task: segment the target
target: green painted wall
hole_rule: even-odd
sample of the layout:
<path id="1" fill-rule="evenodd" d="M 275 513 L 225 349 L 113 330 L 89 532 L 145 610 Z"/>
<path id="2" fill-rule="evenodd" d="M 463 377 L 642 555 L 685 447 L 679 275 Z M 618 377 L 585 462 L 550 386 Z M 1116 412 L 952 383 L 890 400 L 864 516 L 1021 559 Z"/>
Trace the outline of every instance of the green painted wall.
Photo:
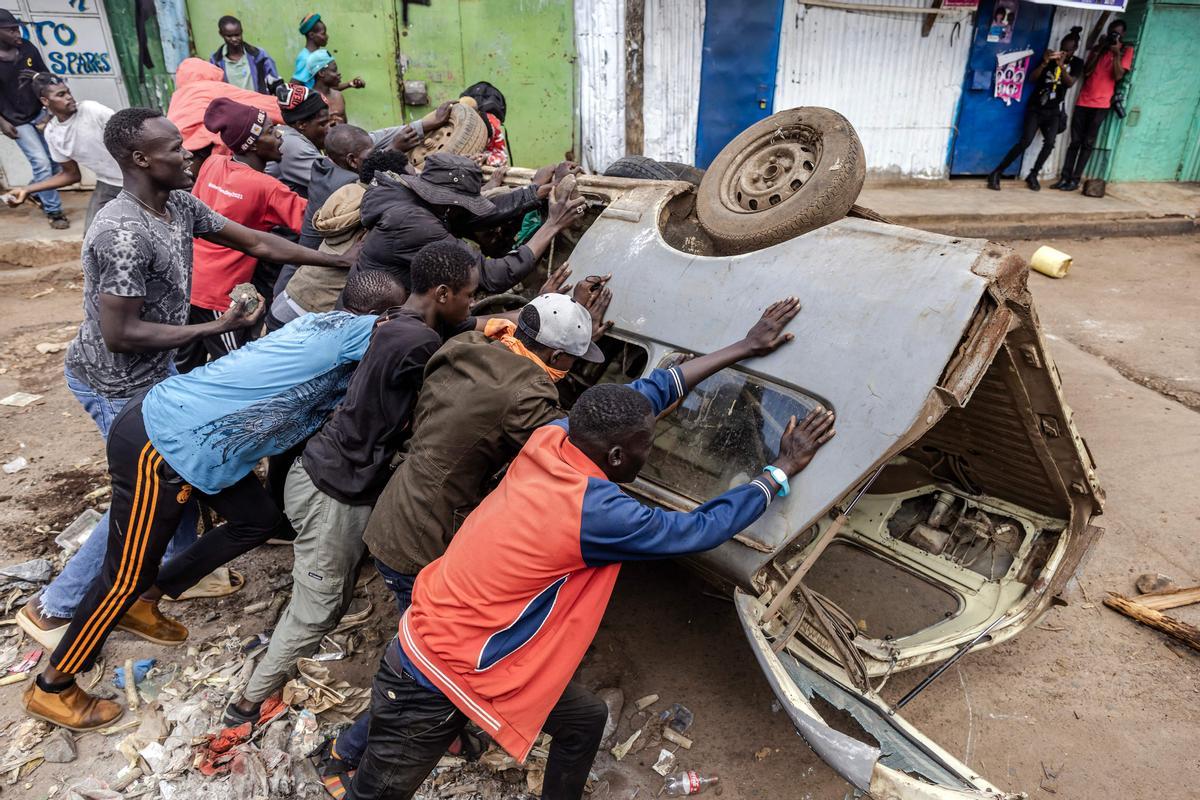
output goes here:
<path id="1" fill-rule="evenodd" d="M 394 0 L 342 0 L 322 6 L 242 0 L 187 0 L 190 22 L 198 56 L 206 60 L 222 43 L 217 30 L 217 20 L 227 13 L 242 20 L 246 40 L 253 45 L 265 48 L 275 59 L 284 79 L 290 78 L 296 54 L 305 42 L 298 30 L 299 20 L 309 11 L 318 11 L 330 30 L 329 48 L 337 60 L 339 68 L 347 79 L 360 75 L 367 83 L 366 89 L 346 91 L 347 110 L 349 122 L 371 129 L 398 124 L 401 108 L 396 89 L 395 44 L 396 28 Z"/>
<path id="2" fill-rule="evenodd" d="M 147 48 L 154 66 L 150 68 L 141 68 L 135 18 L 135 0 L 107 0 L 104 5 L 119 63 L 131 106 L 166 109 L 174 86 L 171 76 L 165 68 L 159 30 L 156 20 L 152 16 L 146 22 Z"/>
<path id="3" fill-rule="evenodd" d="M 1200 11 L 1200 5 L 1153 2 L 1138 20 L 1135 70 L 1129 81 L 1126 102 L 1128 114 L 1121 126 L 1111 160 L 1109 179 L 1115 181 L 1158 181 L 1197 180 L 1196 134 L 1200 119 Z"/>
<path id="4" fill-rule="evenodd" d="M 400 28 L 400 52 L 406 80 L 425 80 L 431 105 L 406 108 L 406 118 L 420 117 L 441 101 L 456 98 L 464 87 L 484 79 L 496 85 L 505 95 L 507 103 L 506 131 L 516 165 L 531 167 L 560 160 L 575 148 L 574 135 L 575 78 L 574 73 L 573 6 L 570 0 L 432 0 L 429 7 L 408 4 L 408 26 Z M 402 20 L 403 0 L 396 0 L 398 20 Z"/>

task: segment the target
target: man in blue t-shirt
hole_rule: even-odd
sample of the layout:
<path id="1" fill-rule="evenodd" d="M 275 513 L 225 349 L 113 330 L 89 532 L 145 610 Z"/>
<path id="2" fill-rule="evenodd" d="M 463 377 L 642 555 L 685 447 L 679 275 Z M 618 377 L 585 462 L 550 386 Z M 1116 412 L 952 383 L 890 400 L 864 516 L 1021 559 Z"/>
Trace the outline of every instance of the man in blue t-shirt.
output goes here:
<path id="1" fill-rule="evenodd" d="M 342 295 L 346 310 L 308 315 L 257 341 L 188 374 L 169 377 L 126 405 L 113 424 L 106 447 L 113 490 L 107 550 L 102 569 L 78 608 L 47 668 L 24 693 L 24 707 L 31 715 L 74 730 L 87 730 L 107 724 L 122 714 L 120 705 L 88 695 L 73 681 L 75 675 L 92 667 L 110 630 L 133 626 L 142 639 L 176 645 L 187 639 L 186 627 L 162 615 L 156 604 L 163 594 L 177 596 L 215 569 L 290 527 L 252 471 L 259 459 L 285 451 L 312 435 L 345 394 L 354 367 L 367 349 L 379 312 L 403 302 L 406 292 L 390 274 L 372 271 L 351 277 Z M 160 561 L 193 490 L 226 521 L 158 570 Z"/>

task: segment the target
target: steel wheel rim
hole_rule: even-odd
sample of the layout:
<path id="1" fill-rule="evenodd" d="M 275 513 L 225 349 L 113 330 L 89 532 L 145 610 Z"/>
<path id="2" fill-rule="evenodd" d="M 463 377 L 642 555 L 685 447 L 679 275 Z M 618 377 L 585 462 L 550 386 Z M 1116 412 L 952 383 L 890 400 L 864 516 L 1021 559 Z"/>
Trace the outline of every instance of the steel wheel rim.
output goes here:
<path id="1" fill-rule="evenodd" d="M 776 207 L 792 197 L 806 185 L 818 168 L 822 150 L 819 134 L 807 126 L 793 124 L 780 127 L 760 136 L 745 149 L 730 166 L 720 188 L 720 201 L 723 206 L 736 213 L 755 213 Z"/>

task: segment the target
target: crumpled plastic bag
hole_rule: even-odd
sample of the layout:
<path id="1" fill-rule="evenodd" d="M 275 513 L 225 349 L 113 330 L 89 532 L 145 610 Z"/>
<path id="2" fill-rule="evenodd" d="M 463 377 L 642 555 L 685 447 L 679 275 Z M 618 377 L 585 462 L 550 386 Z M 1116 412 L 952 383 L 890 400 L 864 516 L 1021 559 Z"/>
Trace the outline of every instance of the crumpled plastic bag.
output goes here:
<path id="1" fill-rule="evenodd" d="M 36 558 L 18 564 L 0 567 L 0 584 L 16 582 L 31 584 L 43 584 L 49 582 L 53 574 L 53 564 L 45 558 Z"/>
<path id="2" fill-rule="evenodd" d="M 282 698 L 285 705 L 304 708 L 315 714 L 320 714 L 331 709 L 354 718 L 370 706 L 370 688 L 352 687 L 347 681 L 333 682 L 328 668 L 319 662 L 308 658 L 297 660 L 298 676 L 284 686 Z"/>

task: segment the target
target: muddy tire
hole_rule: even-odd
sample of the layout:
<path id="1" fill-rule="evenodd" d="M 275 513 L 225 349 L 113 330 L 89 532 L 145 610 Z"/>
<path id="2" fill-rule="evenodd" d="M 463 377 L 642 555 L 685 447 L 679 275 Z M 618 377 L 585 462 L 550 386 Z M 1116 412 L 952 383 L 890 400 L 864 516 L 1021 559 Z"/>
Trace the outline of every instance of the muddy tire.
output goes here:
<path id="1" fill-rule="evenodd" d="M 486 124 L 475 110 L 463 104 L 455 103 L 451 108 L 451 114 L 448 123 L 424 138 L 420 144 L 407 154 L 409 159 L 416 169 L 421 167 L 427 155 L 437 152 L 462 155 L 473 155 L 483 152 L 488 139 L 488 132 Z"/>
<path id="2" fill-rule="evenodd" d="M 696 186 L 699 186 L 706 171 L 691 165 L 679 162 L 662 161 L 664 162 L 658 162 L 672 172 L 674 179 L 688 182 Z"/>
<path id="3" fill-rule="evenodd" d="M 866 163 L 860 140 L 850 122 L 833 110 L 817 107 L 801 107 L 780 112 L 753 125 L 724 147 L 705 173 L 698 192 L 696 211 L 699 222 L 723 254 L 743 253 L 771 246 L 844 217 L 855 202 L 865 178 Z"/>
<path id="4" fill-rule="evenodd" d="M 626 155 L 612 162 L 603 173 L 603 176 L 652 180 L 677 180 L 676 176 L 669 168 L 652 158 L 639 155 Z"/>

